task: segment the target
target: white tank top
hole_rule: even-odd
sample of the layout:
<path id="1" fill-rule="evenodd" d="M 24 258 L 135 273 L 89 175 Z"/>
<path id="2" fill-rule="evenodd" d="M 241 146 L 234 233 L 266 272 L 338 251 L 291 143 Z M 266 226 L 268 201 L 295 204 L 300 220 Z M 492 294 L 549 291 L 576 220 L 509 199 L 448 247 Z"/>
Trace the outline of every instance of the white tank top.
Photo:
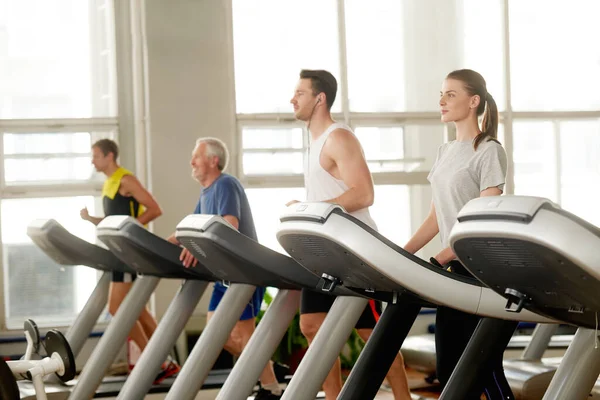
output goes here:
<path id="1" fill-rule="evenodd" d="M 321 136 L 315 140 L 311 140 L 308 152 L 308 162 L 305 163 L 305 184 L 307 201 L 311 201 L 315 202 L 322 201 L 326 201 L 340 196 L 349 189 L 347 185 L 341 180 L 335 178 L 320 165 L 320 157 L 323 147 L 332 131 L 339 129 L 347 130 L 353 134 L 351 129 L 347 125 L 337 122 L 329 126 Z M 349 213 L 374 229 L 377 229 L 376 225 L 369 212 L 368 207 Z"/>

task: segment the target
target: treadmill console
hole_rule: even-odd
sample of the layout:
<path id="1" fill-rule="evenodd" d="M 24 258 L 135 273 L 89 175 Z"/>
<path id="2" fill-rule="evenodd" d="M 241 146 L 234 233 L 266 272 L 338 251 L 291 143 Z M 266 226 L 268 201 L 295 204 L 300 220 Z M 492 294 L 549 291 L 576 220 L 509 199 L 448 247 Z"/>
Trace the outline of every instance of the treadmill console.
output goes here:
<path id="1" fill-rule="evenodd" d="M 97 227 L 97 231 L 107 230 L 119 230 L 127 223 L 133 223 L 137 224 L 141 226 L 141 224 L 135 219 L 129 216 L 119 215 L 111 216 L 105 218 L 99 223 Z"/>
<path id="2" fill-rule="evenodd" d="M 28 234 L 30 234 L 36 231 L 44 230 L 44 229 L 48 227 L 48 225 L 57 224 L 56 220 L 50 219 L 35 219 L 29 223 L 27 228 Z"/>
<path id="3" fill-rule="evenodd" d="M 291 205 L 284 210 L 280 216 L 280 222 L 291 221 L 305 221 L 324 222 L 335 209 L 339 209 L 345 212 L 345 211 L 340 205 L 323 202 L 299 202 Z"/>
<path id="4" fill-rule="evenodd" d="M 234 227 L 222 217 L 217 215 L 201 214 L 192 214 L 185 217 L 176 227 L 176 235 L 177 232 L 189 230 L 203 232 L 207 230 L 213 223 L 219 223 L 227 226 L 234 230 Z"/>
<path id="5" fill-rule="evenodd" d="M 461 210 L 458 215 L 457 220 L 461 222 L 480 220 L 499 220 L 529 223 L 542 206 L 547 205 L 554 207 L 558 207 L 548 199 L 528 196 L 505 195 L 499 196 L 479 197 L 468 202 Z"/>

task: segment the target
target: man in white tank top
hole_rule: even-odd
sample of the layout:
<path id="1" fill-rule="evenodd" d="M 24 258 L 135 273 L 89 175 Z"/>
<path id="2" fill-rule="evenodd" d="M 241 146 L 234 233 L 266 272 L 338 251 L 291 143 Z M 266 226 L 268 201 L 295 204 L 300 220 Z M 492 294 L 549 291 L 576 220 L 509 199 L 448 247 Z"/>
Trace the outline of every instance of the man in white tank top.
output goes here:
<path id="1" fill-rule="evenodd" d="M 302 70 L 291 104 L 293 105 L 296 119 L 306 122 L 310 135 L 310 142 L 307 160 L 305 164 L 305 184 L 307 201 L 322 201 L 341 205 L 346 211 L 376 230 L 376 224 L 371 217 L 368 208 L 374 202 L 374 185 L 360 143 L 349 127 L 332 119 L 330 111 L 336 96 L 337 82 L 332 74 L 323 70 Z M 336 297 L 307 290 L 302 290 L 300 328 L 310 344 L 324 320 Z M 395 399 L 411 399 L 402 357 L 399 353 L 388 374 L 388 380 L 391 384 Z M 358 333 L 365 342 L 371 334 L 382 310 L 379 302 L 371 301 L 361 316 L 356 327 Z M 323 385 L 327 400 L 335 400 L 341 391 L 342 385 L 340 362 L 338 358 Z M 288 202 L 288 206 L 298 201 Z"/>

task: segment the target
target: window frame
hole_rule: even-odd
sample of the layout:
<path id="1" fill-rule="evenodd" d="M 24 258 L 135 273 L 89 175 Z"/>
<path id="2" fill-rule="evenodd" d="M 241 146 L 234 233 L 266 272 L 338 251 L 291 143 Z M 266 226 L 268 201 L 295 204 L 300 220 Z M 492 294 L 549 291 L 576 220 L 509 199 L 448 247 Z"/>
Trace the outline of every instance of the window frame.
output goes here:
<path id="1" fill-rule="evenodd" d="M 81 181 L 32 183 L 12 183 L 8 185 L 5 181 L 5 160 L 22 158 L 28 154 L 4 155 L 4 134 L 43 134 L 91 132 L 91 142 L 107 136 L 119 143 L 119 130 L 129 116 L 123 114 L 119 99 L 129 100 L 132 96 L 133 88 L 119 85 L 125 70 L 133 67 L 130 49 L 123 49 L 115 38 L 122 36 L 131 41 L 131 30 L 127 28 L 126 33 L 122 32 L 119 25 L 124 23 L 116 20 L 123 12 L 122 8 L 112 0 L 89 0 L 89 17 L 92 77 L 91 88 L 93 107 L 97 102 L 106 101 L 111 102 L 107 110 L 110 116 L 102 117 L 78 118 L 0 118 L 0 201 L 36 198 L 91 196 L 98 199 L 101 195 L 103 182 L 93 178 Z M 0 331 L 8 331 L 6 313 L 7 299 L 4 294 L 0 299 Z M 2 263 L 0 270 L 0 286 L 6 291 L 8 284 L 4 266 L 5 259 L 4 244 L 0 242 L 0 259 Z M 43 155 L 69 157 L 74 154 L 47 153 Z M 106 326 L 106 321 L 99 320 L 97 326 L 102 327 Z M 126 60 L 122 65 L 116 65 L 119 58 Z M 91 148 L 89 153 L 76 154 L 80 156 L 91 156 Z M 140 18 L 140 10 L 131 18 Z M 38 154 L 31 154 L 33 159 L 41 156 Z M 107 66 L 107 70 L 102 69 L 103 64 Z"/>
<path id="2" fill-rule="evenodd" d="M 109 133 L 118 143 L 118 135 L 119 127 L 117 118 L 94 118 L 92 119 L 64 119 L 56 120 L 52 119 L 42 120 L 0 120 L 0 199 L 11 198 L 27 198 L 43 196 L 54 197 L 65 195 L 100 195 L 103 183 L 92 179 L 84 181 L 72 181 L 65 183 L 50 182 L 46 183 L 18 183 L 6 184 L 5 179 L 5 170 L 4 163 L 6 159 L 16 159 L 28 155 L 4 155 L 4 134 L 26 134 L 37 133 L 42 134 L 65 133 L 92 132 L 91 142 L 95 142 L 94 133 L 104 132 Z M 47 155 L 54 155 L 61 156 L 61 153 L 47 153 Z M 87 153 L 78 153 L 77 156 L 85 156 Z M 33 155 L 39 158 L 39 154 Z"/>
<path id="3" fill-rule="evenodd" d="M 0 120 L 0 201 L 18 199 L 64 197 L 89 196 L 96 198 L 101 196 L 103 182 L 91 179 L 85 181 L 62 183 L 53 182 L 43 183 L 12 183 L 7 185 L 5 181 L 5 160 L 16 158 L 11 155 L 6 157 L 4 153 L 4 133 L 17 135 L 21 134 L 44 133 L 42 134 L 92 132 L 91 143 L 95 140 L 94 133 L 109 133 L 114 140 L 118 142 L 119 130 L 118 118 L 113 118 L 65 119 L 8 120 Z M 7 300 L 3 294 L 0 298 L 0 323 L 3 329 L 8 329 L 9 322 L 6 313 Z M 4 261 L 5 263 L 4 244 L 0 242 L 0 258 L 3 266 L 0 272 L 0 284 L 6 292 L 8 285 L 5 276 Z M 99 321 L 97 326 L 104 326 L 107 321 Z M 82 153 L 78 156 L 85 156 L 87 153 Z M 0 238 L 2 232 L 0 227 Z"/>
<path id="4" fill-rule="evenodd" d="M 511 97 L 510 26 L 510 3 L 517 0 L 501 0 L 503 12 L 501 18 L 503 49 L 503 67 L 505 98 L 504 111 L 500 112 L 500 121 L 504 126 L 504 146 L 508 159 L 508 170 L 505 194 L 514 194 L 513 123 L 528 120 L 551 121 L 557 127 L 550 140 L 557 140 L 559 121 L 567 120 L 574 121 L 579 120 L 600 119 L 600 111 L 513 111 Z M 337 12 L 340 73 L 338 98 L 342 106 L 342 112 L 332 114 L 333 118 L 343 122 L 353 128 L 358 126 L 441 125 L 438 112 L 381 112 L 375 113 L 351 112 L 349 106 L 346 43 L 345 0 L 337 0 Z M 271 128 L 294 126 L 304 128 L 303 124 L 295 120 L 292 112 L 288 113 L 274 113 L 236 114 L 237 130 L 236 138 L 238 161 L 236 173 L 247 187 L 285 187 L 303 185 L 303 177 L 293 176 L 258 176 L 246 177 L 243 173 L 243 165 L 242 130 L 246 127 L 264 126 Z M 413 172 L 389 172 L 372 174 L 375 184 L 390 184 L 427 185 L 427 172 L 415 171 Z M 446 126 L 447 139 L 454 138 L 452 126 Z M 559 159 L 556 173 L 559 181 L 562 170 Z"/>

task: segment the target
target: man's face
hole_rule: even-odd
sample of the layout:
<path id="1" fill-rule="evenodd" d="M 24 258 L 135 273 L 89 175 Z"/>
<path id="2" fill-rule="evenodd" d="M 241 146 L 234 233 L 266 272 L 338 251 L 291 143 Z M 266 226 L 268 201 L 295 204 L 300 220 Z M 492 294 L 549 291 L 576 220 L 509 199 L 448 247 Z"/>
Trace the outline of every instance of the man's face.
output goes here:
<path id="1" fill-rule="evenodd" d="M 108 167 L 112 161 L 112 152 L 105 156 L 99 147 L 92 147 L 92 162 L 97 172 L 105 172 Z"/>
<path id="2" fill-rule="evenodd" d="M 301 121 L 308 121 L 317 103 L 317 97 L 313 93 L 311 79 L 300 79 L 296 86 L 294 95 L 290 102 L 293 106 L 295 118 Z"/>
<path id="3" fill-rule="evenodd" d="M 200 143 L 193 150 L 191 159 L 190 163 L 192 168 L 192 177 L 199 182 L 201 182 L 204 180 L 208 173 L 218 168 L 218 158 L 214 156 L 209 156 L 206 154 L 207 148 L 207 143 Z"/>

